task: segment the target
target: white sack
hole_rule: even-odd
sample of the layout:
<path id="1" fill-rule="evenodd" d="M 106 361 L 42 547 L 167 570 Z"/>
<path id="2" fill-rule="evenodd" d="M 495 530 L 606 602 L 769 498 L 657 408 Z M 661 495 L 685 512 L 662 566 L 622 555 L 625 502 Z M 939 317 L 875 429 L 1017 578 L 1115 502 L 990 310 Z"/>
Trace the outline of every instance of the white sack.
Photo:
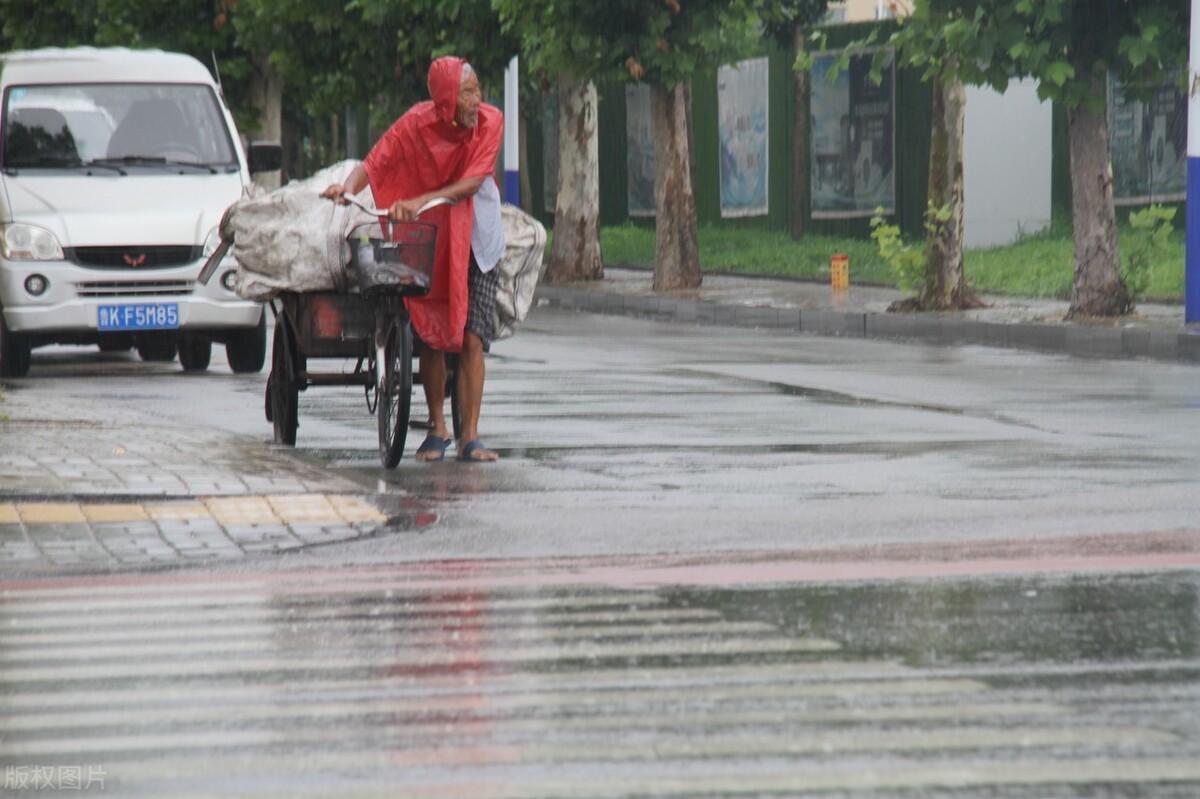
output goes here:
<path id="1" fill-rule="evenodd" d="M 496 267 L 500 277 L 495 306 L 494 338 L 498 340 L 512 336 L 517 325 L 524 320 L 532 304 L 535 290 L 544 270 L 544 254 L 547 237 L 545 228 L 538 220 L 512 205 L 505 204 L 500 208 L 506 243 L 505 254 Z"/>
<path id="2" fill-rule="evenodd" d="M 295 181 L 269 193 L 240 200 L 227 211 L 221 223 L 221 238 L 233 241 L 232 253 L 238 264 L 237 294 L 242 298 L 260 301 L 271 299 L 283 291 L 348 291 L 349 246 L 345 242 L 351 230 L 361 224 L 377 222 L 377 218 L 352 205 L 342 205 L 319 196 L 330 184 L 344 182 L 359 161 L 346 160 L 326 168 L 302 181 Z M 358 197 L 368 206 L 374 205 L 369 186 Z"/>
<path id="3" fill-rule="evenodd" d="M 238 264 L 237 295 L 260 302 L 271 299 L 284 291 L 353 291 L 348 266 L 351 252 L 346 240 L 357 225 L 378 223 L 378 219 L 353 205 L 344 206 L 319 196 L 332 183 L 343 183 L 359 161 L 345 160 L 326 168 L 302 181 L 295 181 L 269 193 L 239 200 L 227 211 L 220 225 L 221 238 L 233 242 L 231 251 Z M 496 340 L 511 336 L 532 305 L 535 288 L 543 273 L 546 230 L 540 222 L 513 205 L 502 205 L 501 214 L 506 240 L 505 254 L 497 266 L 500 278 L 497 294 L 494 331 Z M 363 204 L 373 207 L 374 203 L 369 187 L 357 196 Z"/>

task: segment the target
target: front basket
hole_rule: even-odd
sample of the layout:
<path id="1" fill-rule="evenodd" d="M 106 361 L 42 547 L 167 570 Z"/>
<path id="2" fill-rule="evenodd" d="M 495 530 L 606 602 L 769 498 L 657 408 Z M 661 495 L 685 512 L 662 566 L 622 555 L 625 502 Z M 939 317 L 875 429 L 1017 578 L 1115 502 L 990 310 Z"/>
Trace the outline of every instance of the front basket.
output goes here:
<path id="1" fill-rule="evenodd" d="M 348 239 L 350 250 L 350 265 L 362 294 L 393 293 L 408 296 L 419 296 L 429 293 L 433 277 L 436 237 L 436 225 L 419 222 L 391 224 L 391 237 L 384 236 L 380 223 L 369 223 L 355 227 Z"/>

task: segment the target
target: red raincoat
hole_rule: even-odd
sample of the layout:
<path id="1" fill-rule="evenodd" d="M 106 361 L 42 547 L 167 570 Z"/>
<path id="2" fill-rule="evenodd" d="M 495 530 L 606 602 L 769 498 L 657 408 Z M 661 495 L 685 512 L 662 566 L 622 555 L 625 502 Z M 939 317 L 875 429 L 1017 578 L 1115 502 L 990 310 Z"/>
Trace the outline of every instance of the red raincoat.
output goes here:
<path id="1" fill-rule="evenodd" d="M 459 128 L 454 122 L 464 60 L 447 56 L 434 61 L 429 70 L 428 83 L 432 100 L 417 104 L 396 121 L 365 158 L 364 165 L 377 207 L 385 208 L 401 200 L 425 194 L 463 179 L 493 174 L 502 138 L 503 116 L 499 108 L 481 103 L 476 128 Z M 473 197 L 452 206 L 443 206 L 423 214 L 420 220 L 438 225 L 434 275 L 428 296 L 406 299 L 416 335 L 435 350 L 461 352 L 468 308 L 468 273 L 473 220 Z"/>

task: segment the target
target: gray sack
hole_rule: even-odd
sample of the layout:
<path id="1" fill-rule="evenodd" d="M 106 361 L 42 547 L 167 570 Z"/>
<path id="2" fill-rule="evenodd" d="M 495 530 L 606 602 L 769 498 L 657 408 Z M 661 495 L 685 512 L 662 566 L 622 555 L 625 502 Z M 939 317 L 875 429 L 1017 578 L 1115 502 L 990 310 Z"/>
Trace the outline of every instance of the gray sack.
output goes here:
<path id="1" fill-rule="evenodd" d="M 233 241 L 232 252 L 238 264 L 237 294 L 242 298 L 260 301 L 272 299 L 283 291 L 348 291 L 349 246 L 346 241 L 352 230 L 361 224 L 377 224 L 377 218 L 352 205 L 341 205 L 319 196 L 332 183 L 342 183 L 359 161 L 347 160 L 333 165 L 302 181 L 295 181 L 269 193 L 240 200 L 227 211 L 221 223 L 221 238 Z M 366 188 L 358 197 L 368 206 L 373 205 L 370 189 Z"/>
<path id="2" fill-rule="evenodd" d="M 498 340 L 512 336 L 515 329 L 525 318 L 533 302 L 535 289 L 544 271 L 544 254 L 547 236 L 544 226 L 536 219 L 515 206 L 503 204 L 501 210 L 506 246 L 505 254 L 496 268 L 501 272 L 495 307 L 494 339 Z"/>
<path id="3" fill-rule="evenodd" d="M 269 193 L 240 200 L 228 209 L 221 223 L 221 238 L 232 243 L 232 253 L 238 264 L 237 295 L 249 300 L 266 301 L 285 291 L 356 291 L 347 270 L 351 253 L 346 241 L 353 229 L 362 224 L 373 225 L 378 237 L 378 219 L 353 205 L 340 205 L 319 195 L 330 184 L 344 182 L 359 161 L 346 160 L 325 168 L 308 179 L 292 182 Z M 506 243 L 505 254 L 497 266 L 500 276 L 495 315 L 495 339 L 509 338 L 532 306 L 534 291 L 543 271 L 546 231 L 539 221 L 512 205 L 502 205 L 501 213 Z M 369 187 L 357 196 L 365 205 L 374 206 Z"/>

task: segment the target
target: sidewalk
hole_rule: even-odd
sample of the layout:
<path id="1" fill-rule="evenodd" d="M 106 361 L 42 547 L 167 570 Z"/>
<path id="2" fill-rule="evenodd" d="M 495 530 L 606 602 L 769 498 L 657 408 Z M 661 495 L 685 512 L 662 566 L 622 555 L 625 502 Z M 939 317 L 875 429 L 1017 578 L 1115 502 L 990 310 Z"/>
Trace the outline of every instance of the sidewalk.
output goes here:
<path id="1" fill-rule="evenodd" d="M 265 446 L 261 438 L 238 437 L 201 427 L 183 428 L 166 421 L 156 422 L 137 409 L 103 402 L 80 402 L 78 393 L 38 390 L 40 379 L 11 380 L 0 408 L 0 581 L 15 574 L 35 574 L 45 571 L 169 567 L 196 561 L 234 561 L 262 553 L 280 553 L 370 536 L 390 521 L 389 512 L 358 484 L 282 447 Z"/>
<path id="2" fill-rule="evenodd" d="M 1200 363 L 1200 326 L 1185 326 L 1183 305 L 1139 304 L 1133 316 L 1112 321 L 1064 322 L 1067 302 L 985 295 L 990 307 L 968 311 L 929 313 L 888 313 L 889 304 L 907 295 L 888 288 L 851 286 L 848 291 L 835 293 L 826 283 L 706 274 L 700 289 L 655 294 L 649 270 L 606 268 L 603 280 L 537 287 L 538 303 L 590 312 L 647 317 L 682 322 L 792 330 L 810 334 L 907 340 L 946 345 L 970 344 L 1063 353 L 1075 356 L 1111 358 L 1139 358 Z"/>

